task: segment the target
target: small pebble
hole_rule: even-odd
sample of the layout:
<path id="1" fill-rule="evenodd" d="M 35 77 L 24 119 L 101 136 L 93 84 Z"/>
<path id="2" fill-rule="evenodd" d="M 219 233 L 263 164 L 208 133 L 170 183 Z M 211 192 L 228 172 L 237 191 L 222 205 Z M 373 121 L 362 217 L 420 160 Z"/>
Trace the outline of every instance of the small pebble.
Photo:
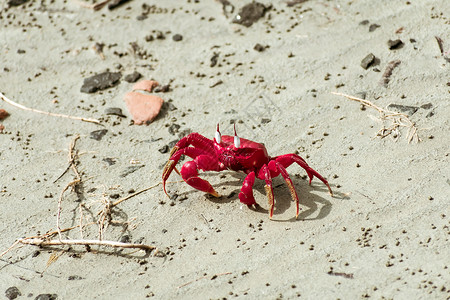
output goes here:
<path id="1" fill-rule="evenodd" d="M 92 131 L 90 134 L 90 138 L 95 140 L 100 141 L 103 137 L 108 131 L 107 129 L 102 129 L 100 130 Z"/>
<path id="2" fill-rule="evenodd" d="M 18 288 L 14 286 L 9 288 L 5 291 L 5 296 L 10 300 L 16 299 L 17 297 L 22 295 Z"/>
<path id="3" fill-rule="evenodd" d="M 399 39 L 395 39 L 397 40 L 389 40 L 387 43 L 390 50 L 393 50 L 401 48 L 403 46 L 403 42 Z"/>
<path id="4" fill-rule="evenodd" d="M 140 79 L 142 76 L 142 74 L 136 71 L 132 72 L 134 73 L 127 74 L 124 78 L 125 81 L 131 83 L 133 83 Z"/>
<path id="5" fill-rule="evenodd" d="M 105 114 L 108 115 L 116 115 L 122 117 L 126 117 L 123 113 L 121 108 L 113 107 L 109 107 L 111 108 L 106 108 L 105 110 Z"/>
<path id="6" fill-rule="evenodd" d="M 182 35 L 178 34 L 174 34 L 176 35 L 173 35 L 172 39 L 177 42 L 182 40 L 183 39 Z"/>
<path id="7" fill-rule="evenodd" d="M 94 93 L 99 90 L 103 90 L 114 86 L 118 84 L 122 75 L 120 72 L 115 72 L 117 73 L 107 71 L 84 79 L 84 81 L 80 91 L 84 93 Z"/>

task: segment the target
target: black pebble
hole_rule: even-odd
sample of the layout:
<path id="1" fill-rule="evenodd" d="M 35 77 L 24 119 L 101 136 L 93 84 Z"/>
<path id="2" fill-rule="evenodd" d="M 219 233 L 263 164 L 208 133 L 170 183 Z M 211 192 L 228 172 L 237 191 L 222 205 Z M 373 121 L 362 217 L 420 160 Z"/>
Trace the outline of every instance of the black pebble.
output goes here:
<path id="1" fill-rule="evenodd" d="M 100 129 L 102 130 L 97 130 L 90 133 L 90 138 L 95 140 L 100 141 L 103 137 L 108 131 L 107 129 Z"/>
<path id="2" fill-rule="evenodd" d="M 397 40 L 389 40 L 387 43 L 390 50 L 398 49 L 402 47 L 403 46 L 403 42 L 399 39 L 395 39 Z"/>
<path id="3" fill-rule="evenodd" d="M 173 135 L 174 135 L 179 132 L 179 130 L 181 126 L 177 124 L 172 124 L 168 129 L 169 133 Z"/>
<path id="4" fill-rule="evenodd" d="M 424 109 L 429 109 L 433 107 L 432 103 L 427 103 L 420 106 L 420 107 Z"/>
<path id="5" fill-rule="evenodd" d="M 367 69 L 372 65 L 375 60 L 375 56 L 371 53 L 369 53 L 361 62 L 361 66 L 363 69 Z"/>
<path id="6" fill-rule="evenodd" d="M 359 25 L 365 25 L 369 24 L 369 20 L 364 20 L 360 22 Z"/>
<path id="7" fill-rule="evenodd" d="M 122 5 L 123 4 L 129 1 L 130 0 L 115 0 L 113 1 L 108 5 L 108 9 L 111 10 Z"/>
<path id="8" fill-rule="evenodd" d="M 160 92 L 165 93 L 169 91 L 170 91 L 170 84 L 166 84 L 168 85 L 158 85 L 158 86 L 154 88 L 153 92 L 157 93 Z"/>
<path id="9" fill-rule="evenodd" d="M 374 31 L 379 27 L 381 26 L 377 24 L 371 24 L 369 27 L 369 32 L 373 32 Z"/>
<path id="10" fill-rule="evenodd" d="M 217 64 L 219 56 L 219 53 L 213 53 L 215 54 L 211 57 L 210 62 L 210 67 L 214 67 Z"/>
<path id="11" fill-rule="evenodd" d="M 266 48 L 262 45 L 258 43 L 254 46 L 254 47 L 253 49 L 259 52 L 263 52 L 265 49 Z"/>
<path id="12" fill-rule="evenodd" d="M 68 280 L 80 280 L 84 279 L 83 277 L 76 275 L 72 275 L 68 277 Z"/>
<path id="13" fill-rule="evenodd" d="M 242 7 L 239 12 L 234 18 L 232 22 L 235 23 L 248 27 L 249 27 L 260 18 L 263 17 L 267 9 L 267 7 L 263 4 L 256 2 L 252 2 Z"/>
<path id="14" fill-rule="evenodd" d="M 121 108 L 111 107 L 110 108 L 106 108 L 105 110 L 105 114 L 108 115 L 116 115 L 122 117 L 126 117 L 123 113 Z"/>
<path id="15" fill-rule="evenodd" d="M 158 150 L 159 152 L 163 154 L 168 152 L 169 150 L 169 146 L 167 145 L 165 145 L 159 149 Z"/>
<path id="16" fill-rule="evenodd" d="M 93 93 L 99 90 L 103 90 L 114 86 L 118 84 L 122 75 L 120 72 L 111 72 L 107 71 L 84 79 L 84 81 L 80 91 L 84 93 Z"/>
<path id="17" fill-rule="evenodd" d="M 134 83 L 135 82 L 142 77 L 142 74 L 136 71 L 132 72 L 134 73 L 128 74 L 124 77 L 124 79 L 125 81 L 130 83 Z"/>
<path id="18" fill-rule="evenodd" d="M 17 6 L 21 5 L 29 1 L 30 0 L 11 0 L 7 2 L 9 3 L 8 4 L 10 7 Z"/>
<path id="19" fill-rule="evenodd" d="M 116 163 L 115 159 L 111 158 L 107 158 L 109 157 L 103 159 L 104 163 L 105 162 L 110 166 L 115 164 Z"/>
<path id="20" fill-rule="evenodd" d="M 19 296 L 21 296 L 21 293 L 17 287 L 14 286 L 9 288 L 5 291 L 5 296 L 10 300 L 16 299 Z"/>
<path id="21" fill-rule="evenodd" d="M 183 38 L 183 36 L 179 34 L 174 34 L 176 35 L 173 35 L 172 39 L 177 42 L 182 40 Z"/>
<path id="22" fill-rule="evenodd" d="M 35 299 L 36 300 L 56 300 L 57 298 L 57 294 L 42 294 L 38 295 Z"/>

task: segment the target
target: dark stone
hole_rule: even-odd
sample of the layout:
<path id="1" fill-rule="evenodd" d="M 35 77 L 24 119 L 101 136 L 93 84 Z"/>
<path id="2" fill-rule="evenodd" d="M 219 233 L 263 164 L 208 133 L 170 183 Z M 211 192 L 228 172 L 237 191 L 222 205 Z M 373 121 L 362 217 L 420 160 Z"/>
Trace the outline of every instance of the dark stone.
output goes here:
<path id="1" fill-rule="evenodd" d="M 68 280 L 80 280 L 84 279 L 83 277 L 76 275 L 72 275 L 68 277 Z"/>
<path id="2" fill-rule="evenodd" d="M 174 135 L 179 132 L 179 130 L 181 126 L 177 124 L 172 124 L 168 129 L 169 133 L 173 135 Z"/>
<path id="3" fill-rule="evenodd" d="M 122 75 L 120 72 L 111 72 L 107 71 L 93 76 L 88 78 L 85 78 L 83 84 L 80 91 L 84 93 L 93 93 L 99 90 L 103 90 L 114 86 L 118 84 Z"/>
<path id="4" fill-rule="evenodd" d="M 377 24 L 371 24 L 369 27 L 369 32 L 373 32 L 374 31 L 379 27 L 381 26 Z"/>
<path id="5" fill-rule="evenodd" d="M 5 291 L 5 296 L 10 300 L 16 299 L 17 297 L 22 295 L 18 288 L 14 286 L 9 288 Z"/>
<path id="6" fill-rule="evenodd" d="M 183 38 L 183 36 L 179 34 L 174 34 L 176 35 L 173 35 L 172 39 L 177 42 L 182 40 Z"/>
<path id="7" fill-rule="evenodd" d="M 253 23 L 257 21 L 262 17 L 263 17 L 266 11 L 267 11 L 267 7 L 264 5 L 258 2 L 252 2 L 242 7 L 239 12 L 234 18 L 232 22 L 235 23 L 248 27 L 250 27 Z"/>
<path id="8" fill-rule="evenodd" d="M 136 71 L 133 72 L 133 73 L 125 75 L 124 79 L 126 82 L 133 83 L 135 82 L 142 77 L 142 74 Z"/>
<path id="9" fill-rule="evenodd" d="M 108 115 L 116 115 L 122 117 L 126 117 L 123 113 L 121 108 L 113 107 L 109 107 L 111 108 L 106 108 L 105 110 L 105 114 Z"/>
<path id="10" fill-rule="evenodd" d="M 110 166 L 115 164 L 116 162 L 114 158 L 104 158 L 103 161 L 105 162 Z"/>
<path id="11" fill-rule="evenodd" d="M 361 64 L 360 64 L 363 69 L 367 69 L 372 65 L 375 60 L 375 56 L 371 53 L 369 53 L 361 62 Z"/>
<path id="12" fill-rule="evenodd" d="M 398 49 L 402 47 L 403 46 L 403 42 L 399 39 L 395 39 L 397 40 L 389 40 L 387 43 L 390 50 Z"/>
<path id="13" fill-rule="evenodd" d="M 120 175 L 119 176 L 123 178 L 136 171 L 145 166 L 146 165 L 137 165 L 133 166 L 130 166 L 126 168 L 124 172 Z"/>
<path id="14" fill-rule="evenodd" d="M 420 106 L 422 109 L 429 109 L 433 107 L 432 103 L 427 103 Z"/>
<path id="15" fill-rule="evenodd" d="M 24 4 L 30 0 L 11 0 L 9 1 L 8 2 L 9 7 L 19 6 L 23 4 Z"/>
<path id="16" fill-rule="evenodd" d="M 396 104 L 390 104 L 386 107 L 390 110 L 398 112 L 407 114 L 408 116 L 412 116 L 419 108 L 420 107 L 402 105 Z"/>
<path id="17" fill-rule="evenodd" d="M 259 52 L 263 52 L 265 49 L 266 48 L 262 45 L 258 43 L 254 46 L 254 47 L 253 49 Z"/>
<path id="18" fill-rule="evenodd" d="M 165 38 L 165 36 L 163 32 L 161 31 L 157 31 L 156 34 L 156 39 L 164 40 Z"/>
<path id="19" fill-rule="evenodd" d="M 159 152 L 163 154 L 168 152 L 169 150 L 169 146 L 167 145 L 165 145 L 159 149 L 158 150 Z"/>
<path id="20" fill-rule="evenodd" d="M 158 86 L 154 88 L 153 92 L 158 93 L 160 92 L 165 93 L 169 91 L 170 91 L 170 84 L 166 84 L 168 85 L 158 85 Z"/>
<path id="21" fill-rule="evenodd" d="M 129 235 L 123 235 L 120 240 L 121 243 L 130 243 L 131 241 L 131 236 Z"/>
<path id="22" fill-rule="evenodd" d="M 360 22 L 359 25 L 368 25 L 369 24 L 369 20 L 364 20 Z"/>
<path id="23" fill-rule="evenodd" d="M 112 199 L 119 199 L 120 198 L 120 194 L 119 193 L 115 193 L 108 196 Z"/>
<path id="24" fill-rule="evenodd" d="M 57 298 L 57 294 L 42 294 L 38 295 L 35 299 L 36 300 L 56 300 Z"/>
<path id="25" fill-rule="evenodd" d="M 272 121 L 271 120 L 271 119 L 266 118 L 262 118 L 261 120 L 261 124 L 266 124 Z"/>
<path id="26" fill-rule="evenodd" d="M 120 6 L 124 4 L 130 0 L 114 0 L 109 4 L 108 5 L 108 9 L 111 10 Z"/>
<path id="27" fill-rule="evenodd" d="M 107 129 L 102 129 L 100 130 L 92 131 L 90 134 L 90 138 L 95 140 L 100 141 L 103 137 L 108 131 Z"/>
<path id="28" fill-rule="evenodd" d="M 215 54 L 211 57 L 210 62 L 210 67 L 214 67 L 217 64 L 219 56 L 219 53 L 213 53 Z"/>

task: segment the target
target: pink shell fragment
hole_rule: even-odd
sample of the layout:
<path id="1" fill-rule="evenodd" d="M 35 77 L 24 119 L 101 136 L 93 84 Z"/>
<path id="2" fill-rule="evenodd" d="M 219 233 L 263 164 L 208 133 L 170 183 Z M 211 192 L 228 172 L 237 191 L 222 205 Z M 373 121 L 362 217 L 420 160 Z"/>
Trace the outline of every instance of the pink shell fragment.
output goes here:
<path id="1" fill-rule="evenodd" d="M 158 114 L 164 101 L 159 96 L 143 94 L 138 92 L 130 92 L 126 94 L 124 99 L 128 110 L 130 113 L 135 124 L 138 125 L 147 124 L 151 123 Z"/>
<path id="2" fill-rule="evenodd" d="M 153 88 L 154 88 L 159 85 L 159 83 L 155 81 L 151 80 L 142 80 L 138 82 L 133 86 L 133 90 L 143 90 L 148 92 L 152 92 Z"/>

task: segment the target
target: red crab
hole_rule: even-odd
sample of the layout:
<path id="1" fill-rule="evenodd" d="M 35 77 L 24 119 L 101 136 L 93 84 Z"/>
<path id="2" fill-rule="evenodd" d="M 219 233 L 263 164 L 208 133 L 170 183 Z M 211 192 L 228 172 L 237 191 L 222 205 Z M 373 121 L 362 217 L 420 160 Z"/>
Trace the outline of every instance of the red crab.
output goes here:
<path id="1" fill-rule="evenodd" d="M 197 133 L 192 133 L 178 141 L 170 153 L 170 157 L 164 168 L 162 177 L 164 191 L 167 195 L 165 184 L 171 173 L 175 169 L 177 173 L 181 175 L 184 181 L 192 187 L 218 197 L 220 196 L 214 189 L 209 182 L 198 177 L 198 170 L 219 172 L 225 170 L 242 171 L 247 174 L 244 180 L 239 196 L 240 202 L 250 207 L 257 204 L 253 196 L 252 187 L 256 178 L 266 181 L 265 188 L 270 208 L 270 219 L 273 215 L 274 202 L 272 178 L 282 175 L 290 191 L 292 197 L 296 202 L 296 218 L 299 214 L 299 198 L 286 169 L 291 164 L 296 163 L 306 170 L 310 183 L 314 176 L 321 180 L 328 188 L 332 196 L 332 191 L 327 181 L 317 172 L 309 166 L 304 159 L 295 154 L 287 154 L 274 157 L 269 156 L 264 145 L 238 137 L 234 127 L 234 137 L 220 134 L 219 124 L 213 141 Z M 182 154 L 190 157 L 194 160 L 184 163 L 180 172 L 175 168 Z"/>

